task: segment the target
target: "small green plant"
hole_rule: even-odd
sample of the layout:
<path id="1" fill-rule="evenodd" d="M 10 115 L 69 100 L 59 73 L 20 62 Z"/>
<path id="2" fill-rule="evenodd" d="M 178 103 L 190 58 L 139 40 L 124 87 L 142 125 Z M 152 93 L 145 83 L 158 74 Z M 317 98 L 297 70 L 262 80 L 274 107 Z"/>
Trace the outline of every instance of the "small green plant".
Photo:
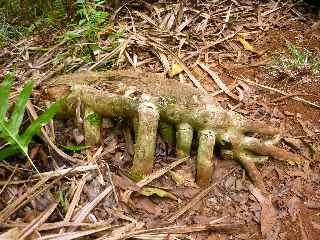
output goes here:
<path id="1" fill-rule="evenodd" d="M 87 116 L 87 118 L 88 122 L 92 125 L 94 125 L 99 126 L 101 122 L 101 116 L 98 114 L 94 113 Z"/>
<path id="2" fill-rule="evenodd" d="M 318 73 L 320 69 L 319 66 L 320 59 L 319 56 L 318 56 L 307 49 L 300 49 L 294 45 L 292 44 L 288 44 L 287 47 L 289 51 L 290 56 L 288 57 L 282 57 L 282 60 L 280 66 L 282 69 L 294 71 L 298 71 L 314 73 L 314 74 Z"/>
<path id="3" fill-rule="evenodd" d="M 23 89 L 17 98 L 16 102 L 11 113 L 10 118 L 8 118 L 8 110 L 9 94 L 12 83 L 14 78 L 12 74 L 7 74 L 4 79 L 0 86 L 0 141 L 0 160 L 3 160 L 11 156 L 15 155 L 19 153 L 23 153 L 29 160 L 33 164 L 31 160 L 28 155 L 28 146 L 34 135 L 38 133 L 42 126 L 52 119 L 59 110 L 63 103 L 63 99 L 58 101 L 52 105 L 51 105 L 49 109 L 43 113 L 35 120 L 21 133 L 21 126 L 24 116 L 25 110 L 27 103 L 32 91 L 33 85 L 33 81 L 28 82 Z"/>
<path id="4" fill-rule="evenodd" d="M 108 24 L 109 12 L 97 9 L 103 1 L 94 1 L 94 4 L 84 0 L 79 0 L 75 2 L 77 6 L 76 16 L 78 20 L 77 22 L 70 25 L 74 30 L 66 32 L 62 38 L 64 40 L 71 41 L 75 41 L 81 37 L 85 37 L 89 41 L 95 42 L 98 38 L 99 32 L 102 28 Z"/>
<path id="5" fill-rule="evenodd" d="M 109 52 L 116 48 L 123 37 L 125 31 L 121 30 L 115 32 L 109 21 L 109 13 L 104 9 L 103 4 L 106 1 L 96 0 L 89 1 L 83 0 L 78 0 L 75 2 L 76 8 L 75 17 L 72 23 L 68 23 L 68 31 L 57 38 L 60 44 L 65 44 L 73 45 L 72 57 L 74 58 L 81 59 L 84 63 L 89 64 L 96 61 L 95 56 L 100 53 L 105 51 Z M 64 60 L 58 57 L 53 62 L 58 63 Z M 105 68 L 110 68 L 111 63 L 110 61 L 105 64 Z M 63 56 L 67 57 L 68 53 Z"/>
<path id="6" fill-rule="evenodd" d="M 80 18 L 78 25 L 85 29 L 84 34 L 88 39 L 93 40 L 93 41 L 98 39 L 98 32 L 100 31 L 101 27 L 106 26 L 108 23 L 109 12 L 103 11 L 98 9 L 98 8 L 101 4 L 101 3 L 105 1 L 98 1 L 96 0 L 95 3 L 91 4 L 87 2 L 84 0 L 79 0 L 77 1 L 78 7 L 78 9 L 76 13 Z"/>
<path id="7" fill-rule="evenodd" d="M 8 22 L 5 16 L 4 15 L 0 13 L 0 48 L 1 48 L 5 47 L 8 43 L 14 39 L 16 39 L 23 36 L 27 31 L 27 29 L 21 26 L 14 26 Z"/>

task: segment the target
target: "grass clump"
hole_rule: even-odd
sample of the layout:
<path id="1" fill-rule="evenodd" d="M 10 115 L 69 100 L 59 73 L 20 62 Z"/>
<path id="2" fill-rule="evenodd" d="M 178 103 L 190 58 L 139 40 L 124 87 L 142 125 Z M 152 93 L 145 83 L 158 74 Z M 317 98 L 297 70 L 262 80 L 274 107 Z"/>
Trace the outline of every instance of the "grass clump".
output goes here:
<path id="1" fill-rule="evenodd" d="M 123 30 L 114 31 L 113 24 L 109 22 L 110 13 L 104 9 L 105 1 L 98 0 L 92 1 L 78 0 L 76 3 L 76 11 L 74 20 L 66 26 L 68 30 L 57 39 L 61 43 L 65 43 L 69 46 L 69 50 L 74 49 L 70 53 L 73 59 L 80 58 L 86 65 L 96 61 L 95 57 L 101 53 L 106 52 L 110 52 L 117 47 L 124 34 Z M 111 64 L 109 60 L 101 64 L 105 68 L 110 68 Z M 62 61 L 61 54 L 54 59 L 56 63 Z"/>
<path id="2" fill-rule="evenodd" d="M 26 34 L 27 30 L 28 29 L 22 26 L 16 26 L 9 23 L 5 15 L 0 13 L 0 48 L 1 48 L 5 47 L 8 43 L 14 41 L 12 40 L 18 39 Z"/>
<path id="3" fill-rule="evenodd" d="M 308 49 L 303 48 L 299 48 L 292 44 L 287 44 L 287 48 L 286 53 L 278 53 L 275 59 L 275 63 L 272 67 L 274 75 L 285 75 L 290 78 L 294 79 L 297 77 L 309 74 L 315 75 L 320 73 L 320 55 Z"/>

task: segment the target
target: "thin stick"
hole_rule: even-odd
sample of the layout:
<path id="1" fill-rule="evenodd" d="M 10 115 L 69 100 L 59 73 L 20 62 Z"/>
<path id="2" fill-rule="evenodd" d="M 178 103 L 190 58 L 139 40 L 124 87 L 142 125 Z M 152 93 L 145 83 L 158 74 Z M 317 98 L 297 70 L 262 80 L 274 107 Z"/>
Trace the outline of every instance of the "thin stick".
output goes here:
<path id="1" fill-rule="evenodd" d="M 136 185 L 141 188 L 163 175 L 177 166 L 189 159 L 189 157 L 185 157 L 187 158 L 183 158 L 176 161 L 157 171 L 149 176 L 138 182 Z"/>
<path id="2" fill-rule="evenodd" d="M 112 191 L 112 187 L 110 186 L 108 186 L 103 192 L 98 195 L 95 199 L 88 203 L 75 215 L 74 220 L 73 222 L 78 223 L 80 223 L 84 221 L 84 220 L 95 207 Z M 68 230 L 70 232 L 75 230 L 77 228 L 72 227 L 72 228 Z"/>
<path id="3" fill-rule="evenodd" d="M 103 62 L 103 61 L 108 59 L 112 57 L 119 52 L 120 52 L 120 51 L 122 48 L 122 46 L 120 45 L 111 52 L 110 53 L 106 53 L 100 60 L 91 66 L 88 70 L 92 70 L 94 69 Z"/>
<path id="4" fill-rule="evenodd" d="M 244 224 L 210 224 L 198 225 L 194 224 L 196 225 L 177 226 L 157 228 L 138 230 L 133 231 L 122 234 L 118 234 L 114 236 L 105 235 L 97 239 L 100 240 L 114 240 L 127 239 L 133 237 L 138 239 L 140 235 L 148 233 L 151 234 L 156 235 L 165 233 L 166 234 L 185 234 L 204 231 L 211 231 L 228 233 L 235 232 L 241 232 L 245 226 Z"/>
<path id="5" fill-rule="evenodd" d="M 39 180 L 37 179 L 28 179 L 30 180 L 25 180 L 9 181 L 0 181 L 0 186 L 7 185 L 16 185 L 32 182 Z"/>
<path id="6" fill-rule="evenodd" d="M 183 69 L 194 84 L 200 90 L 204 93 L 207 93 L 207 91 L 205 90 L 197 79 L 198 78 L 194 77 L 192 73 L 183 61 L 172 51 L 166 46 L 157 41 L 150 37 L 147 38 L 151 41 L 152 41 L 152 44 L 157 48 L 160 50 L 169 54 L 174 58 Z"/>
<path id="7" fill-rule="evenodd" d="M 72 168 L 63 169 L 46 172 L 41 173 L 40 172 L 40 176 L 45 177 L 49 176 L 51 178 L 56 177 L 67 174 L 71 174 L 85 172 L 95 170 L 99 167 L 96 165 L 88 165 L 86 166 L 80 166 Z M 37 174 L 38 175 L 33 175 L 32 178 L 37 178 L 39 175 Z"/>
<path id="8" fill-rule="evenodd" d="M 200 62 L 201 63 L 198 63 L 200 67 L 208 73 L 219 87 L 222 90 L 230 97 L 238 101 L 240 101 L 239 97 L 231 92 L 229 88 L 225 85 L 218 75 L 218 74 L 214 72 L 205 64 Z"/>
<path id="9" fill-rule="evenodd" d="M 135 185 L 141 188 L 148 184 L 154 180 L 158 178 L 166 173 L 180 164 L 184 162 L 190 158 L 188 157 L 186 157 L 178 160 L 172 163 L 161 169 L 146 177 L 140 181 Z M 126 190 L 123 196 L 123 201 L 127 203 L 129 201 L 131 194 L 135 191 L 131 190 Z"/>
<path id="10" fill-rule="evenodd" d="M 9 177 L 7 181 L 5 181 L 5 183 L 0 192 L 0 196 L 2 193 L 9 184 L 17 169 L 18 165 L 16 164 L 14 169 Z"/>
<path id="11" fill-rule="evenodd" d="M 21 231 L 17 238 L 17 239 L 22 240 L 23 240 L 29 236 L 33 231 L 37 230 L 38 227 L 47 220 L 56 208 L 58 205 L 58 203 L 57 202 L 53 202 L 47 209 L 47 210 L 42 213 L 38 216 L 29 224 Z"/>
<path id="12" fill-rule="evenodd" d="M 203 190 L 194 198 L 186 205 L 180 209 L 170 217 L 164 221 L 164 225 L 165 223 L 166 225 L 172 223 L 177 219 L 191 208 L 196 204 L 205 196 L 215 187 L 219 184 L 221 183 L 219 182 L 214 182 L 216 183 L 212 183 L 210 186 Z M 234 169 L 232 170 L 223 176 L 223 178 L 224 178 L 231 174 L 234 170 Z"/>
<path id="13" fill-rule="evenodd" d="M 17 210 L 18 210 L 19 205 L 21 206 L 22 203 L 27 199 L 31 200 L 31 195 L 40 189 L 50 178 L 51 177 L 47 177 L 43 178 L 30 189 L 22 195 L 11 204 L 5 207 L 0 213 L 0 222 L 5 222 L 9 217 L 12 214 Z"/>
<path id="14" fill-rule="evenodd" d="M 117 205 L 119 206 L 119 202 L 115 187 L 112 179 L 111 174 L 110 168 L 108 163 L 106 163 L 107 171 L 110 183 L 112 187 L 113 192 L 115 199 Z"/>
<path id="15" fill-rule="evenodd" d="M 243 77 L 240 79 L 237 80 L 243 81 L 252 85 L 260 87 L 271 91 L 276 92 L 285 96 L 289 95 L 288 94 L 280 90 L 270 87 L 254 82 Z M 304 103 L 318 109 L 320 109 L 320 106 L 314 103 L 304 99 L 300 97 L 294 96 L 290 98 L 296 101 Z"/>
<path id="16" fill-rule="evenodd" d="M 87 223 L 78 223 L 59 221 L 60 222 L 49 223 L 45 223 L 38 227 L 40 228 L 36 229 L 39 231 L 46 231 L 51 230 L 68 227 L 82 227 L 88 229 L 92 228 L 96 228 L 106 226 L 110 226 L 110 222 Z M 0 225 L 0 229 L 15 228 L 23 228 L 27 226 L 29 224 L 27 223 L 1 223 Z M 115 227 L 117 227 L 117 225 L 112 226 Z"/>
<path id="17" fill-rule="evenodd" d="M 223 42 L 232 38 L 242 30 L 242 27 L 240 28 L 235 32 L 223 38 L 217 40 L 213 42 L 209 43 L 205 46 L 203 47 L 198 51 L 194 53 L 183 59 L 185 61 L 197 55 L 202 53 L 208 49 L 214 46 Z"/>
<path id="18" fill-rule="evenodd" d="M 49 136 L 45 130 L 44 127 L 41 127 L 42 138 L 56 153 L 65 159 L 73 163 L 77 163 L 79 160 L 70 156 L 66 154 L 55 145 L 51 140 Z M 26 106 L 28 111 L 31 116 L 32 119 L 34 120 L 38 118 L 38 116 L 35 110 L 33 105 L 29 99 Z"/>
<path id="19" fill-rule="evenodd" d="M 64 221 L 66 223 L 70 222 L 73 213 L 80 199 L 80 197 L 87 179 L 88 173 L 85 173 L 82 177 L 82 178 L 77 186 L 77 188 L 73 196 L 71 203 L 65 216 Z M 65 232 L 65 229 L 62 228 L 59 233 L 61 233 Z"/>
<path id="20" fill-rule="evenodd" d="M 39 238 L 35 239 L 36 240 L 67 240 L 78 239 L 82 237 L 90 235 L 96 233 L 108 230 L 109 230 L 113 227 L 108 226 L 100 228 L 97 229 L 80 231 L 57 234 L 54 234 L 43 236 Z"/>

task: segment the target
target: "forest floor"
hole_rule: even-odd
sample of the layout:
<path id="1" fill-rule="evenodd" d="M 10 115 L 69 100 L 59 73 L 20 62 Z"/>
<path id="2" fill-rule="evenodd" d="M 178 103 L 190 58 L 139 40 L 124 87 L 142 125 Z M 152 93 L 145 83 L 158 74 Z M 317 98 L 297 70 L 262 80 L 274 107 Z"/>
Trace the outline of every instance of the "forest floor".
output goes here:
<path id="1" fill-rule="evenodd" d="M 269 194 L 264 195 L 252 185 L 243 168 L 235 161 L 217 159 L 212 184 L 208 189 L 199 189 L 194 180 L 194 156 L 170 171 L 158 172 L 172 165 L 175 152 L 158 138 L 156 164 L 152 182 L 147 185 L 166 191 L 166 198 L 139 192 L 139 187 L 126 176 L 133 154 L 127 147 L 125 130 L 118 124 L 105 122 L 103 146 L 67 153 L 82 160 L 75 164 L 67 161 L 37 137 L 30 147 L 30 155 L 38 169 L 44 173 L 40 179 L 27 161 L 16 158 L 0 163 L 0 233 L 0 239 L 123 239 L 132 237 L 138 239 L 264 239 L 317 240 L 320 233 L 320 19 L 318 10 L 314 7 L 289 1 L 258 3 L 247 1 L 210 1 L 196 4 L 189 0 L 186 6 L 174 3 L 128 4 L 109 17 L 113 24 L 99 32 L 99 38 L 95 44 L 101 49 L 90 48 L 91 43 L 85 42 L 70 34 L 57 43 L 56 38 L 62 35 L 63 30 L 46 29 L 10 43 L 0 51 L 0 76 L 14 67 L 16 73 L 15 90 L 10 97 L 12 101 L 23 84 L 31 77 L 37 81 L 32 100 L 37 111 L 44 106 L 44 97 L 41 92 L 41 87 L 50 77 L 77 70 L 129 69 L 152 72 L 173 73 L 172 81 L 182 81 L 192 84 L 186 70 L 190 71 L 208 93 L 215 95 L 218 102 L 226 109 L 235 111 L 251 119 L 261 120 L 280 129 L 282 138 L 279 146 L 302 156 L 307 160 L 301 167 L 271 159 L 258 166 Z M 69 123 L 56 121 L 49 133 L 56 132 L 56 145 L 63 150 L 62 145 L 74 145 L 83 136 Z M 239 99 L 233 99 L 223 92 L 204 68 L 200 67 L 201 63 L 206 64 Z"/>

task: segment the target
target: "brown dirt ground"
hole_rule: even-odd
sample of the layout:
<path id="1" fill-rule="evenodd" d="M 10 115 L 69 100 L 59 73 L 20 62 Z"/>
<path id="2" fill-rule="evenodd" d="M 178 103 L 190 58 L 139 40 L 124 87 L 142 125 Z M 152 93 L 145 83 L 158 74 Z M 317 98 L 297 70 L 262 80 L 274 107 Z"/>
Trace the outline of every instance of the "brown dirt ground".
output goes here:
<path id="1" fill-rule="evenodd" d="M 235 162 L 218 159 L 214 176 L 217 186 L 195 206 L 186 213 L 176 220 L 177 225 L 190 224 L 204 224 L 219 219 L 223 223 L 245 223 L 245 227 L 239 232 L 226 234 L 222 233 L 206 232 L 189 234 L 190 239 L 208 239 L 213 240 L 244 239 L 319 240 L 320 228 L 320 155 L 319 151 L 320 135 L 320 110 L 307 104 L 292 99 L 289 97 L 273 102 L 282 95 L 260 87 L 252 86 L 244 80 L 238 90 L 243 96 L 243 101 L 239 104 L 220 95 L 217 98 L 224 107 L 233 109 L 252 119 L 268 121 L 273 125 L 281 128 L 286 140 L 281 143 L 282 147 L 305 156 L 309 160 L 302 166 L 292 166 L 286 163 L 271 160 L 258 166 L 270 196 L 272 205 L 277 214 L 276 221 L 271 223 L 272 231 L 267 231 L 270 235 L 262 237 L 261 226 L 262 213 L 268 215 L 268 207 L 258 202 L 254 195 L 254 190 L 243 169 Z M 234 82 L 234 76 L 257 80 L 262 85 L 280 90 L 288 94 L 296 94 L 320 106 L 320 80 L 319 75 L 298 71 L 293 79 L 285 76 L 271 76 L 270 71 L 276 51 L 286 54 L 286 42 L 289 41 L 296 46 L 313 49 L 319 54 L 320 50 L 320 26 L 311 31 L 307 31 L 314 22 L 319 21 L 319 17 L 308 15 L 305 21 L 296 20 L 282 25 L 280 20 L 277 27 L 265 31 L 263 36 L 256 39 L 253 44 L 262 56 L 246 53 L 242 56 L 247 59 L 246 64 L 241 64 L 226 61 L 221 64 L 213 63 L 212 67 L 216 69 L 227 86 Z M 169 215 L 187 204 L 201 190 L 195 186 L 193 179 L 194 171 L 194 162 L 190 161 L 176 169 L 190 181 L 184 186 L 176 186 L 169 174 L 157 180 L 151 184 L 166 189 L 178 197 L 179 201 L 155 197 L 137 196 L 133 198 L 132 208 L 121 202 L 116 207 L 114 199 L 108 198 L 91 212 L 100 220 L 110 220 L 114 224 L 121 223 L 121 218 L 114 213 L 117 211 L 133 217 L 139 221 L 145 222 L 148 227 L 157 226 Z M 106 162 L 111 163 L 113 173 L 123 177 L 131 157 L 130 152 L 126 147 L 121 125 L 104 129 L 106 153 L 103 159 L 97 161 L 106 180 Z M 88 199 L 92 200 L 104 187 L 99 185 L 98 176 L 93 176 L 85 187 L 79 204 L 85 204 Z M 37 214 L 31 209 L 36 209 L 41 212 L 46 206 L 46 201 L 36 201 L 14 215 L 13 220 L 17 222 L 34 218 L 27 215 Z M 157 147 L 157 155 L 156 170 L 171 162 L 165 157 L 171 150 L 159 139 Z M 118 196 L 121 201 L 124 185 L 119 178 L 115 178 L 114 182 Z M 201 83 L 208 89 L 213 91 L 218 90 L 214 84 L 204 79 Z M 67 138 L 73 134 L 72 130 L 68 129 L 58 139 Z M 0 210 L 8 200 L 8 196 L 1 195 Z M 49 220 L 54 221 L 61 218 L 61 211 Z M 23 192 L 24 188 L 14 187 L 9 191 Z M 9 176 L 4 170 L 0 172 L 4 178 Z M 64 127 L 69 127 L 68 123 L 63 123 Z M 277 237 L 273 238 L 271 233 L 275 233 Z M 46 169 L 45 161 L 41 166 Z M 169 235 L 162 239 L 170 239 Z M 229 71 L 227 75 L 225 68 Z"/>
<path id="2" fill-rule="evenodd" d="M 281 228 L 278 239 L 318 239 L 320 231 L 319 224 L 319 209 L 311 209 L 305 206 L 308 201 L 320 202 L 319 175 L 319 155 L 301 169 L 273 161 L 263 165 L 260 169 L 269 192 L 273 194 L 272 201 L 280 213 Z M 255 91 L 256 96 L 255 100 L 245 106 L 245 112 L 242 106 L 240 112 L 254 118 L 265 119 L 271 117 L 262 115 L 269 114 L 276 119 L 277 124 L 283 125 L 286 133 L 293 136 L 308 136 L 307 130 L 311 134 L 320 130 L 320 111 L 312 106 L 287 98 L 275 103 L 271 102 L 282 95 L 258 87 Z M 255 204 L 250 197 L 241 190 L 234 191 L 241 176 L 241 172 L 237 172 L 232 179 L 228 178 L 224 184 L 231 183 L 226 190 L 225 185 L 211 193 L 203 205 L 208 207 L 218 217 L 229 215 L 245 220 L 254 225 L 255 221 Z M 293 94 L 311 94 L 303 98 L 315 103 L 320 104 L 320 76 L 301 75 L 293 80 L 287 80 L 271 76 L 264 66 L 256 66 L 254 67 L 235 67 L 230 71 L 237 76 L 244 76 L 250 79 L 256 79 L 258 83 Z M 255 62 L 259 63 L 270 60 L 274 51 L 285 48 L 287 40 L 299 46 L 313 48 L 319 51 L 320 43 L 320 27 L 312 32 L 305 32 L 306 24 L 299 22 L 279 29 L 273 29 L 265 33 L 265 38 L 255 42 L 259 49 L 267 53 Z M 256 228 L 250 228 L 251 234 L 238 235 L 235 239 L 262 239 Z M 225 199 L 220 203 L 211 206 L 209 202 L 221 195 L 231 197 L 231 201 Z M 309 144 L 319 142 L 319 136 L 311 139 L 300 138 Z M 213 234 L 207 239 L 230 239 L 224 236 Z M 294 204 L 298 215 L 292 214 L 292 204 Z M 261 110 L 262 114 L 254 114 L 257 109 Z"/>

